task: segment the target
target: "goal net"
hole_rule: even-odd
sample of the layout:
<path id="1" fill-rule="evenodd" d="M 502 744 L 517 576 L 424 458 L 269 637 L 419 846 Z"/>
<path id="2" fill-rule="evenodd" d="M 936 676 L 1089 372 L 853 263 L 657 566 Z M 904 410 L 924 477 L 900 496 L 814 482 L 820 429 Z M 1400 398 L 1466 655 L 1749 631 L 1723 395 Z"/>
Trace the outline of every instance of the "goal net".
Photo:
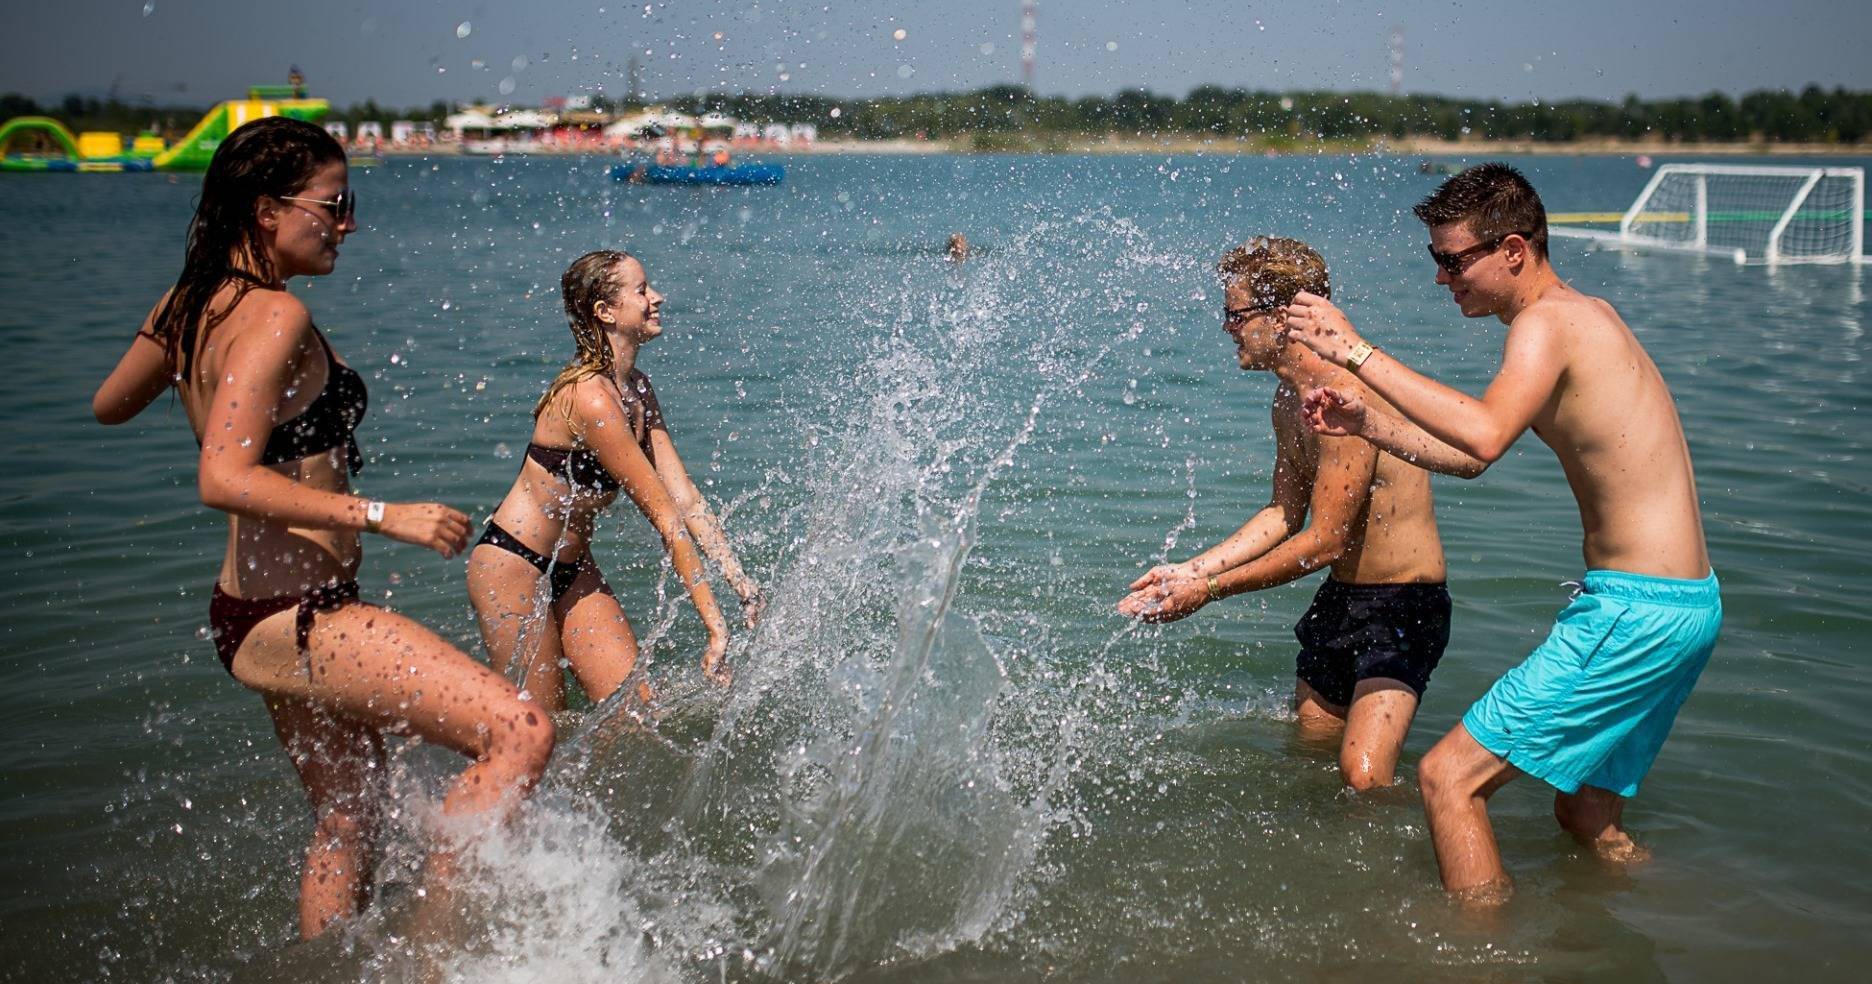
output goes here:
<path id="1" fill-rule="evenodd" d="M 1601 233 L 1593 238 L 1614 239 L 1626 245 L 1706 253 L 1750 263 L 1841 263 L 1862 261 L 1865 200 L 1863 168 L 1852 168 L 1691 164 L 1669 164 L 1661 166 L 1620 222 L 1616 236 Z"/>

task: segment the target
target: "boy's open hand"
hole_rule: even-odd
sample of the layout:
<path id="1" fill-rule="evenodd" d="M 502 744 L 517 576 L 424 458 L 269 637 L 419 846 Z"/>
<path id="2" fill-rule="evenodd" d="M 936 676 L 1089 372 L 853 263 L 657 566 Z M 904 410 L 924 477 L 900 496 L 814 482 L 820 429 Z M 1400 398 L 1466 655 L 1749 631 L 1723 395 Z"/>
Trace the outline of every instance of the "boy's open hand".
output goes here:
<path id="1" fill-rule="evenodd" d="M 1299 341 L 1335 366 L 1343 366 L 1352 351 L 1362 340 L 1344 313 L 1326 298 L 1302 290 L 1285 310 L 1285 333 L 1288 340 Z"/>
<path id="2" fill-rule="evenodd" d="M 1327 436 L 1341 437 L 1361 435 L 1366 422 L 1367 408 L 1359 396 L 1330 386 L 1307 390 L 1303 397 L 1303 411 L 1309 424 L 1316 433 Z"/>

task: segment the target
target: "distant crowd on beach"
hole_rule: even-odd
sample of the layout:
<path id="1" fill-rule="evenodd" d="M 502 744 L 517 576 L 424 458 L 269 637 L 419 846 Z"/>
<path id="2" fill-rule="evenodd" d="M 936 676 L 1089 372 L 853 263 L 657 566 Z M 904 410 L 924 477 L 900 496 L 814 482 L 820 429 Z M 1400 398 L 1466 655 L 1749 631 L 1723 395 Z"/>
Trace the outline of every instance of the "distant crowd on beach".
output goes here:
<path id="1" fill-rule="evenodd" d="M 227 675 L 259 696 L 305 789 L 313 821 L 300 878 L 298 929 L 311 939 L 369 903 L 384 815 L 387 737 L 414 736 L 463 756 L 440 807 L 444 818 L 501 822 L 536 788 L 556 749 L 555 721 L 574 685 L 604 714 L 657 700 L 640 669 L 637 632 L 591 548 L 598 519 L 622 498 L 650 524 L 707 636 L 698 669 L 718 687 L 733 687 L 730 638 L 760 625 L 769 601 L 684 463 L 641 353 L 663 335 L 663 299 L 642 256 L 601 246 L 572 261 L 559 284 L 572 354 L 530 411 L 530 439 L 505 496 L 477 533 L 467 514 L 441 502 L 390 502 L 353 491 L 366 463 L 356 438 L 368 410 L 367 386 L 286 282 L 333 273 L 360 206 L 341 143 L 320 126 L 275 116 L 244 124 L 223 142 L 206 172 L 180 275 L 148 311 L 91 405 L 100 423 L 123 424 L 173 390 L 200 449 L 191 463 L 202 505 L 227 515 L 228 541 L 208 604 L 212 643 Z M 1115 611 L 1146 622 L 1170 622 L 1234 597 L 1325 574 L 1295 632 L 1294 727 L 1338 746 L 1344 784 L 1360 792 L 1396 783 L 1407 733 L 1449 642 L 1454 607 L 1429 475 L 1479 479 L 1530 429 L 1557 456 L 1581 516 L 1583 572 L 1546 638 L 1481 695 L 1415 766 L 1443 886 L 1466 904 L 1499 905 L 1513 886 L 1488 818 L 1490 796 L 1523 775 L 1553 787 L 1556 822 L 1609 864 L 1632 864 L 1646 856 L 1623 819 L 1717 641 L 1723 608 L 1704 538 L 1694 472 L 1672 394 L 1654 362 L 1611 304 L 1570 287 L 1550 263 L 1545 209 L 1530 182 L 1508 165 L 1486 164 L 1456 173 L 1414 208 L 1427 233 L 1428 270 L 1463 317 L 1506 325 L 1500 365 L 1480 397 L 1460 392 L 1409 366 L 1381 326 L 1361 331 L 1331 299 L 1336 278 L 1314 245 L 1265 229 L 1219 256 L 1220 322 L 1240 369 L 1271 375 L 1270 426 L 1278 452 L 1266 504 L 1227 536 L 1186 560 L 1165 559 L 1129 581 Z M 420 622 L 362 598 L 357 585 L 366 533 L 467 559 L 464 587 L 487 659 L 472 656 Z M 446 899 L 461 847 L 457 834 L 438 832 L 424 872 L 424 899 Z M 966 263 L 976 249 L 959 231 L 941 249 L 948 262 Z M 1215 416 L 1238 412 L 1218 394 Z"/>

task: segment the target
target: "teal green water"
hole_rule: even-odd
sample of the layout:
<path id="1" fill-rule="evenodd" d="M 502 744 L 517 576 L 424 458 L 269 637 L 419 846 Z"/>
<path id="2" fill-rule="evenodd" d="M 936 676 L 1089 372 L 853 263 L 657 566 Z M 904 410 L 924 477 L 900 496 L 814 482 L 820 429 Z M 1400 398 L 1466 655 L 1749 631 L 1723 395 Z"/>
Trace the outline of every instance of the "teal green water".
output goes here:
<path id="1" fill-rule="evenodd" d="M 1656 859 L 1627 873 L 1604 869 L 1556 832 L 1544 788 L 1520 782 L 1495 797 L 1494 816 L 1518 896 L 1486 922 L 1453 911 L 1439 891 L 1410 766 L 1478 695 L 1541 638 L 1579 569 L 1577 520 L 1557 464 L 1531 437 L 1479 482 L 1436 485 L 1456 607 L 1452 643 L 1408 743 L 1404 789 L 1354 799 L 1339 791 L 1332 754 L 1291 738 L 1292 631 L 1312 584 L 1232 600 L 1168 628 L 1133 627 L 1110 612 L 1125 582 L 1167 550 L 1180 557 L 1226 533 L 1266 499 L 1270 381 L 1235 369 L 1209 267 L 1222 248 L 1260 232 L 1301 236 L 1326 254 L 1342 302 L 1368 334 L 1412 363 L 1474 391 L 1492 367 L 1501 327 L 1461 320 L 1435 285 L 1409 205 L 1435 181 L 1398 158 L 795 158 L 783 187 L 740 191 L 629 188 L 606 181 L 607 160 L 393 162 L 353 174 L 363 224 L 331 277 L 293 287 L 372 389 L 362 490 L 391 499 L 442 499 L 483 517 L 513 478 L 535 396 L 569 350 L 555 285 L 573 256 L 604 245 L 636 251 L 665 295 L 667 334 L 644 354 L 679 447 L 775 605 L 760 632 L 736 638 L 737 688 L 724 700 L 699 684 L 700 633 L 641 518 L 616 513 L 594 548 L 640 632 L 667 710 L 652 727 L 629 726 L 606 707 L 562 719 L 562 759 L 516 829 L 488 838 L 465 899 L 471 928 L 442 959 L 444 975 L 466 980 L 1338 980 L 1374 972 L 1411 980 L 1858 980 L 1872 940 L 1872 742 L 1866 737 L 1872 489 L 1867 276 L 1860 268 L 1756 268 L 1554 246 L 1563 275 L 1618 304 L 1673 385 L 1692 446 L 1727 613 L 1723 640 L 1627 819 Z M 407 975 L 416 960 L 403 938 L 424 819 L 451 761 L 432 748 L 399 753 L 384 902 L 341 934 L 290 948 L 297 855 L 310 819 L 257 699 L 225 677 L 200 633 L 223 532 L 193 498 L 193 447 L 179 409 L 162 405 L 114 431 L 91 422 L 87 398 L 178 266 L 194 186 L 158 176 L 11 176 L 0 184 L 0 416 L 9 427 L 0 497 L 0 966 L 23 978 L 369 980 Z M 459 564 L 371 540 L 364 588 L 475 651 Z M 1552 211 L 1621 209 L 1649 176 L 1622 157 L 1523 160 Z M 958 271 L 938 257 L 955 229 L 983 250 Z"/>

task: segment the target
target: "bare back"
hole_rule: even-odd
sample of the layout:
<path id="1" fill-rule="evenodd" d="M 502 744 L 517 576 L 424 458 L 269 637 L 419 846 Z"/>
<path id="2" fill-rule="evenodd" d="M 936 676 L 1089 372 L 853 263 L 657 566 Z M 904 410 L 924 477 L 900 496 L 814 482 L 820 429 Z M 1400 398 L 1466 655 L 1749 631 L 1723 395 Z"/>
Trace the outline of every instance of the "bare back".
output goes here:
<path id="1" fill-rule="evenodd" d="M 1554 394 L 1534 417 L 1533 430 L 1557 455 L 1580 508 L 1586 567 L 1688 579 L 1703 578 L 1710 570 L 1691 459 L 1673 397 L 1654 362 L 1610 303 L 1565 287 L 1540 299 L 1515 319 L 1542 318 L 1562 326 L 1560 346 L 1564 363 Z"/>

